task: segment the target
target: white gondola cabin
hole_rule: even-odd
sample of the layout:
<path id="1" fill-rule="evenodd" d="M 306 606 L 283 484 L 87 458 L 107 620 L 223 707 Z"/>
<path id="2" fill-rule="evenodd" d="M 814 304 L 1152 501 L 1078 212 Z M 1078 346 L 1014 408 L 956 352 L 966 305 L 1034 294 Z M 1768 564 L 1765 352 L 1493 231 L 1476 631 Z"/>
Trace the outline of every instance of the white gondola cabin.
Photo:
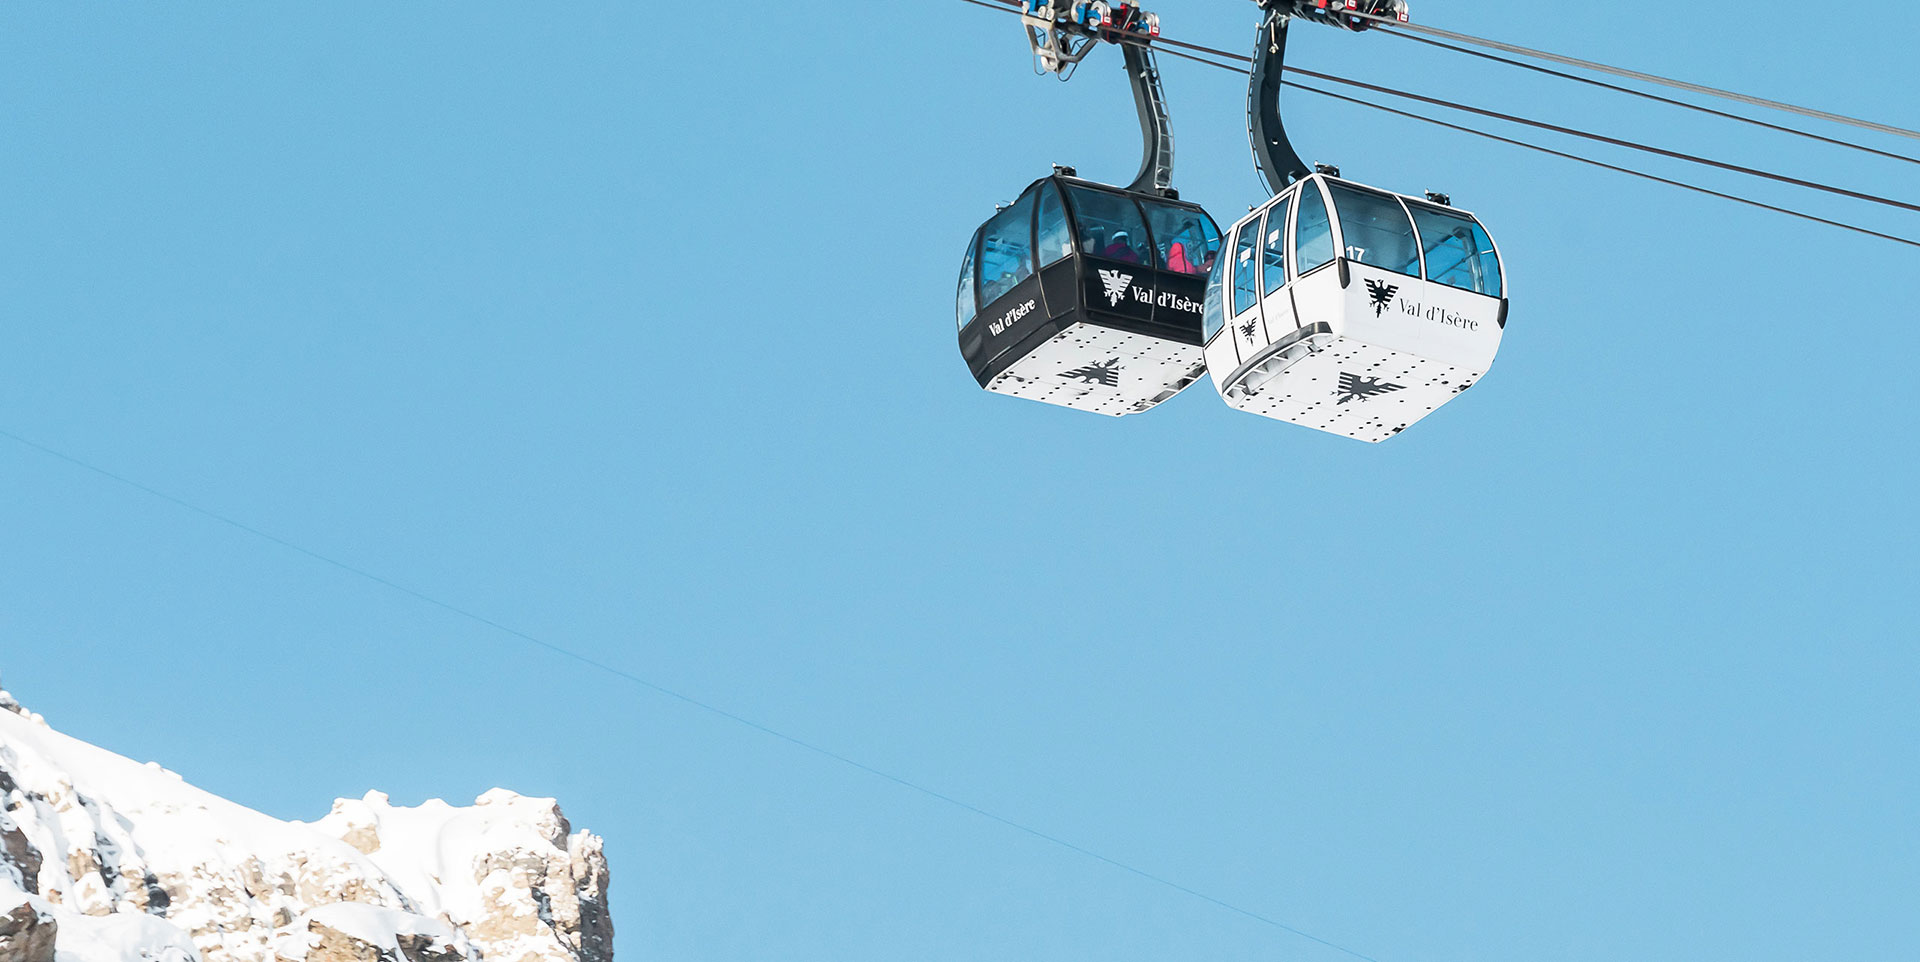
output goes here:
<path id="1" fill-rule="evenodd" d="M 1474 216 L 1447 205 L 1443 198 L 1421 199 L 1364 187 L 1323 171 L 1298 181 L 1235 224 L 1210 275 L 1204 312 L 1205 359 L 1219 394 L 1236 409 L 1375 443 L 1395 435 L 1472 386 L 1488 371 L 1500 344 L 1508 306 L 1498 250 Z"/>

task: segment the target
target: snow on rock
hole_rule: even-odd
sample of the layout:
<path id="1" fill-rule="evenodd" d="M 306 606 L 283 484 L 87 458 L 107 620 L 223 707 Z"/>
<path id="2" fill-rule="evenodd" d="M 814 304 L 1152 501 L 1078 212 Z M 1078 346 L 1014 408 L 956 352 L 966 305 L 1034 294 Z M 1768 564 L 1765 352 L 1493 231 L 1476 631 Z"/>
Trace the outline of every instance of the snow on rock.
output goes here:
<path id="1" fill-rule="evenodd" d="M 328 815 L 313 824 L 280 821 L 195 788 L 162 767 L 137 763 L 59 733 L 0 690 L 0 962 L 612 962 L 612 925 L 607 910 L 608 867 L 597 836 L 573 832 L 556 803 L 495 789 L 463 808 L 436 799 L 414 808 L 393 806 L 382 793 L 336 802 Z"/>

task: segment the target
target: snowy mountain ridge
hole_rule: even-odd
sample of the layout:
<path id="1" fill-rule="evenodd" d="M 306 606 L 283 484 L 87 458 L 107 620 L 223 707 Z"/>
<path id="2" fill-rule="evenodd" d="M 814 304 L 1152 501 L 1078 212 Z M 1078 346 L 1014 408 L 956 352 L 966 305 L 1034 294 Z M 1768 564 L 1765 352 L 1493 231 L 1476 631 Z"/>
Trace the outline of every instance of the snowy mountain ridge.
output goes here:
<path id="1" fill-rule="evenodd" d="M 395 806 L 381 793 L 335 802 L 329 814 L 314 823 L 283 822 L 198 789 L 155 763 L 141 764 L 61 734 L 0 690 L 0 962 L 612 962 L 612 927 L 605 900 L 610 878 L 599 837 L 573 831 L 555 802 L 494 789 L 464 808 L 433 800 L 414 808 Z"/>

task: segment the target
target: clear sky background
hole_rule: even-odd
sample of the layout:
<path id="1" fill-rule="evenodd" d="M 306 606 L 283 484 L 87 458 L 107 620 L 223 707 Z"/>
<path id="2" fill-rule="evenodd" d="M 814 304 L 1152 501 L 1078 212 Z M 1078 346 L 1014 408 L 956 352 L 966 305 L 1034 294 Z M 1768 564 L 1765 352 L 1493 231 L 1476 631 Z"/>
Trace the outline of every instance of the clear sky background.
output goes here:
<path id="1" fill-rule="evenodd" d="M 952 284 L 970 231 L 1056 161 L 1106 181 L 1130 179 L 1140 148 L 1117 51 L 1101 50 L 1069 86 L 1032 76 L 1015 20 L 949 0 L 788 5 L 649 3 L 4 4 L 0 24 L 0 427 L 440 599 L 1388 962 L 1909 958 L 1920 885 L 1920 654 L 1915 654 L 1914 251 L 1343 106 L 1291 100 L 1301 152 L 1382 187 L 1445 190 L 1486 221 L 1505 251 L 1514 307 L 1499 362 L 1476 390 L 1377 448 L 1228 410 L 1205 383 L 1145 416 L 1113 420 L 980 392 L 956 352 Z M 620 956 L 631 961 L 1340 959 L 1340 954 L 700 711 L 0 438 L 0 664 L 10 688 L 59 727 L 283 818 L 317 818 L 335 796 L 468 799 L 495 785 L 561 798 L 574 822 L 608 837 Z M 1720 8 L 1424 2 L 1421 21 L 1919 127 L 1909 7 L 1822 17 L 1782 0 Z M 1384 38 L 1301 27 L 1298 64 L 1916 198 L 1916 168 L 1716 125 Z M 1183 191 L 1227 222 L 1264 196 L 1247 156 L 1240 78 L 1166 60 Z M 1165 0 L 1168 35 L 1239 49 L 1257 21 L 1248 2 Z M 1656 168 L 1916 236 L 1920 220 L 1662 165 Z"/>

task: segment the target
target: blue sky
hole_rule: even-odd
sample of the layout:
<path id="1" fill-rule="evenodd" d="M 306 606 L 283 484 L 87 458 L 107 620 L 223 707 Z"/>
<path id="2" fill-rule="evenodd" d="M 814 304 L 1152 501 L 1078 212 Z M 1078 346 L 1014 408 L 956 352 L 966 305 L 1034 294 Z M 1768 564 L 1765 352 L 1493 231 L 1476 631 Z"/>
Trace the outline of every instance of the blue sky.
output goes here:
<path id="1" fill-rule="evenodd" d="M 0 427 L 385 578 L 1385 961 L 1889 958 L 1909 953 L 1920 866 L 1914 510 L 1912 251 L 1335 104 L 1289 103 L 1301 152 L 1390 189 L 1442 189 L 1489 224 L 1506 255 L 1514 307 L 1499 362 L 1476 390 L 1382 447 L 1232 413 L 1203 385 L 1148 415 L 1115 421 L 979 392 L 955 350 L 950 291 L 967 235 L 1054 161 L 1111 182 L 1132 176 L 1138 139 L 1117 53 L 1102 50 L 1069 86 L 1034 77 L 1011 19 L 955 2 L 853 3 L 773 11 L 678 4 L 7 5 L 0 13 Z M 1334 952 L 717 718 L 0 438 L 0 664 L 10 688 L 60 727 L 284 818 L 317 818 L 334 796 L 467 799 L 494 785 L 561 798 L 574 822 L 608 837 L 621 956 L 649 960 L 1342 958 Z M 1419 4 L 1423 22 L 1919 127 L 1908 49 L 1920 15 L 1897 7 L 1847 21 L 1780 1 L 1625 18 L 1613 7 Z M 1911 169 L 1621 102 L 1393 40 L 1302 28 L 1297 63 L 1902 196 L 1920 195 Z M 1182 191 L 1227 222 L 1264 196 L 1245 151 L 1244 88 L 1228 73 L 1166 61 Z M 1250 3 L 1167 0 L 1168 35 L 1237 49 L 1256 24 Z M 1920 224 L 1816 196 L 1679 170 L 1680 175 L 1916 236 Z"/>

